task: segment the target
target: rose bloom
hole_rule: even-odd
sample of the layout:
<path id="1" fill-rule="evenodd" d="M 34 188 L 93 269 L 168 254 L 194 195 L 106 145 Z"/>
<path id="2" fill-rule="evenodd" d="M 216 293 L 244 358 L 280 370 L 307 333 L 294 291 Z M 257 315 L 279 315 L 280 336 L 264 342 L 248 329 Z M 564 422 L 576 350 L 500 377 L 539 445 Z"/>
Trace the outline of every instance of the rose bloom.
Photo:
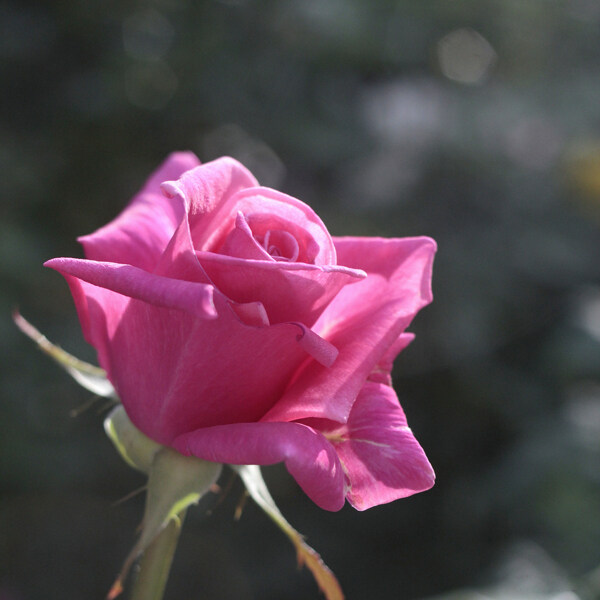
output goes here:
<path id="1" fill-rule="evenodd" d="M 66 276 L 86 340 L 93 345 L 133 424 L 147 436 L 184 454 L 219 463 L 268 465 L 282 462 L 310 498 L 323 509 L 339 510 L 347 499 L 359 511 L 425 490 L 434 484 L 434 472 L 409 427 L 391 383 L 392 361 L 414 337 L 404 331 L 417 312 L 432 299 L 430 284 L 435 242 L 427 237 L 392 239 L 365 237 L 331 237 L 320 218 L 302 201 L 259 185 L 251 173 L 235 159 L 223 158 L 202 165 L 193 153 L 174 153 L 161 165 L 122 213 L 112 222 L 80 240 L 87 259 L 56 258 L 45 263 Z"/>

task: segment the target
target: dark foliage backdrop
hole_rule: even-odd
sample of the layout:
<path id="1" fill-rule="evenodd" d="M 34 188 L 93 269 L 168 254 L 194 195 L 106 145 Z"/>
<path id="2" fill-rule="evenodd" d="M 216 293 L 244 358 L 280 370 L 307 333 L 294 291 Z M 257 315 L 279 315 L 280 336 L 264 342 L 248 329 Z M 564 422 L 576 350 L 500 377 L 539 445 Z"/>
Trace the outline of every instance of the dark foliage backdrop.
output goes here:
<path id="1" fill-rule="evenodd" d="M 349 599 L 484 598 L 600 598 L 600 412 L 600 6 L 596 0 L 431 0 L 334 0 L 224 1 L 158 0 L 44 3 L 10 0 L 0 5 L 0 75 L 2 79 L 0 265 L 0 599 L 5 600 L 102 599 L 132 543 L 142 508 L 141 496 L 114 507 L 114 503 L 144 482 L 119 460 L 102 432 L 100 406 L 69 416 L 90 398 L 19 334 L 9 318 L 15 305 L 54 341 L 83 358 L 95 360 L 83 341 L 67 287 L 58 275 L 40 266 L 49 257 L 82 255 L 74 237 L 92 231 L 115 216 L 156 165 L 173 149 L 192 149 L 205 161 L 227 153 L 243 161 L 265 183 L 303 199 L 318 211 L 333 233 L 395 236 L 432 235 L 440 245 L 434 275 L 435 301 L 412 324 L 418 338 L 396 363 L 395 384 L 411 424 L 436 469 L 439 481 L 431 492 L 365 512 L 324 513 L 311 504 L 282 468 L 270 468 L 266 475 L 280 507 L 338 575 Z M 223 502 L 208 498 L 189 516 L 166 597 L 252 600 L 318 598 L 311 576 L 296 570 L 292 547 L 257 508 L 248 504 L 239 523 L 232 516 L 243 488 L 236 482 Z"/>

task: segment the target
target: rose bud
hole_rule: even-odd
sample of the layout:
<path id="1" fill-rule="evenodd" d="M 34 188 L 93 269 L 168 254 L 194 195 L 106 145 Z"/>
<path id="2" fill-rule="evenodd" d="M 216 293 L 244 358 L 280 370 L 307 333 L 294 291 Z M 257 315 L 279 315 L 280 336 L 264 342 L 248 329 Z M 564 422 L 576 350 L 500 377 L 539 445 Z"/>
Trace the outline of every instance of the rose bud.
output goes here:
<path id="1" fill-rule="evenodd" d="M 405 330 L 417 312 L 432 300 L 430 284 L 435 243 L 427 237 L 392 239 L 361 237 L 332 237 L 314 211 L 300 200 L 259 185 L 250 172 L 233 158 L 223 158 L 201 165 L 191 152 L 170 155 L 115 221 L 80 239 L 87 259 L 56 258 L 45 263 L 63 274 L 69 283 L 86 340 L 93 346 L 131 421 L 146 436 L 183 454 L 234 465 L 269 465 L 282 461 L 304 491 L 318 505 L 329 510 L 340 510 L 346 498 L 359 511 L 425 490 L 433 486 L 434 472 L 412 433 L 390 382 L 393 358 L 413 339 Z"/>

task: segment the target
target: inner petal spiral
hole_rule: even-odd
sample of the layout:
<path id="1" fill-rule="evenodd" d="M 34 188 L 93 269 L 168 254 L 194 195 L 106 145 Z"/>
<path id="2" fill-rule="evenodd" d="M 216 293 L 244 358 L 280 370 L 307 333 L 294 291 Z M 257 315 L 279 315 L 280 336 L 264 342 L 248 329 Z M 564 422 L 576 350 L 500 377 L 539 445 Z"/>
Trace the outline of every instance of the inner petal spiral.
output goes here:
<path id="1" fill-rule="evenodd" d="M 276 260 L 293 262 L 297 260 L 299 255 L 299 244 L 295 237 L 289 232 L 282 230 L 267 230 L 262 240 L 255 237 L 269 255 Z"/>
<path id="2" fill-rule="evenodd" d="M 320 247 L 309 231 L 300 225 L 284 218 L 277 214 L 252 212 L 243 214 L 246 220 L 252 236 L 257 245 L 276 261 L 299 262 L 309 264 L 315 264 L 315 259 L 319 253 Z"/>

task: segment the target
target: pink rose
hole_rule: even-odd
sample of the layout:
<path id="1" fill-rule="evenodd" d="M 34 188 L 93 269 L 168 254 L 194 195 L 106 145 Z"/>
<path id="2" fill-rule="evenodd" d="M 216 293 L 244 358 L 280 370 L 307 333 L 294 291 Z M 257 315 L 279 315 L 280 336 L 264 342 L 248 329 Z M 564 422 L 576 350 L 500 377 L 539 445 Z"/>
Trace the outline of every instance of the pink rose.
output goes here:
<path id="1" fill-rule="evenodd" d="M 70 286 L 85 337 L 95 349 L 131 420 L 147 436 L 182 453 L 221 463 L 267 465 L 282 462 L 315 504 L 329 510 L 340 510 L 346 497 L 359 511 L 431 488 L 435 473 L 410 429 L 390 382 L 392 360 L 414 337 L 404 331 L 420 308 L 431 301 L 430 279 L 435 243 L 429 238 L 390 239 L 350 237 L 332 238 L 318 216 L 304 202 L 259 185 L 250 172 L 230 157 L 201 165 L 192 153 L 175 153 L 153 174 L 139 194 L 115 220 L 81 240 L 87 259 L 57 258 L 45 263 L 63 274 Z"/>

